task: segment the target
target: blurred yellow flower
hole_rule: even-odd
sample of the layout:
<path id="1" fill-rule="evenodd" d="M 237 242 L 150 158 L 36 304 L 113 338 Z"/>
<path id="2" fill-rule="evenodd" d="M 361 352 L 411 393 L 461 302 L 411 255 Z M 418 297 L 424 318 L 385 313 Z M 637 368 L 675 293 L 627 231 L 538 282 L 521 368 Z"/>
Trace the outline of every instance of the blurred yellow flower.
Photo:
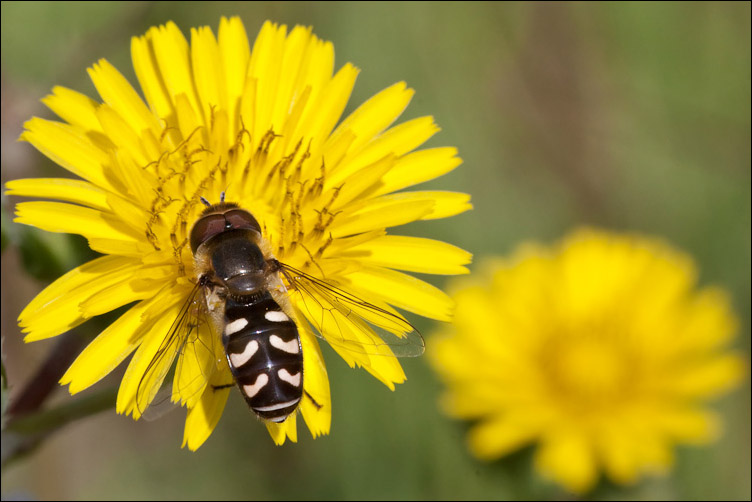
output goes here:
<path id="1" fill-rule="evenodd" d="M 188 407 L 183 444 L 194 451 L 208 438 L 222 414 L 233 378 L 222 346 L 206 324 L 192 324 L 172 338 L 170 327 L 186 314 L 199 278 L 187 237 L 204 210 L 201 197 L 217 203 L 223 194 L 256 217 L 270 255 L 322 282 L 307 304 L 299 290 L 289 296 L 304 355 L 303 399 L 298 409 L 314 437 L 329 432 L 331 413 L 329 381 L 318 343 L 305 318 L 329 341 L 347 339 L 333 348 L 352 366 L 361 366 L 390 388 L 406 379 L 403 370 L 387 346 L 361 347 L 370 330 L 348 312 L 327 305 L 317 299 L 334 285 L 401 319 L 392 306 L 435 319 L 449 320 L 452 303 L 444 292 L 402 271 L 443 274 L 465 273 L 470 253 L 436 240 L 386 234 L 388 228 L 410 222 L 452 216 L 470 208 L 469 195 L 450 192 L 401 190 L 447 173 L 462 163 L 453 147 L 416 150 L 439 130 L 431 116 L 419 117 L 392 127 L 414 93 L 401 81 L 376 94 L 342 120 L 359 69 L 348 63 L 335 72 L 333 45 L 314 36 L 310 28 L 265 23 L 252 47 L 240 18 L 221 19 L 217 37 L 207 26 L 191 30 L 190 43 L 172 21 L 131 40 L 132 61 L 145 101 L 116 68 L 103 59 L 88 70 L 103 103 L 70 89 L 57 86 L 43 102 L 63 120 L 30 119 L 21 138 L 80 179 L 30 179 L 9 181 L 7 194 L 55 199 L 18 203 L 15 221 L 53 232 L 77 233 L 87 238 L 91 248 L 105 255 L 66 273 L 32 300 L 18 318 L 29 342 L 57 336 L 97 315 L 128 305 L 132 306 L 84 350 L 60 381 L 74 394 L 90 387 L 133 354 L 119 389 L 117 411 L 137 419 L 154 398 L 171 365 L 177 358 L 172 399 Z M 296 413 L 281 423 L 266 422 L 275 443 L 297 439 Z M 199 326 L 190 343 L 207 349 L 181 350 L 195 326 Z"/>
<path id="2" fill-rule="evenodd" d="M 726 392 L 740 381 L 746 371 L 743 357 L 724 349 L 738 328 L 727 294 L 715 287 L 696 289 L 697 271 L 691 258 L 658 240 L 585 229 L 574 233 L 552 249 L 524 244 L 511 258 L 486 264 L 486 273 L 455 284 L 456 313 L 454 324 L 428 343 L 432 364 L 449 387 L 442 399 L 443 410 L 455 418 L 478 420 L 469 433 L 469 448 L 478 459 L 493 460 L 537 440 L 535 461 L 538 471 L 574 492 L 583 493 L 593 486 L 601 469 L 616 483 L 631 484 L 642 474 L 665 473 L 673 461 L 673 443 L 707 443 L 719 434 L 719 418 L 703 406 L 703 401 Z"/>

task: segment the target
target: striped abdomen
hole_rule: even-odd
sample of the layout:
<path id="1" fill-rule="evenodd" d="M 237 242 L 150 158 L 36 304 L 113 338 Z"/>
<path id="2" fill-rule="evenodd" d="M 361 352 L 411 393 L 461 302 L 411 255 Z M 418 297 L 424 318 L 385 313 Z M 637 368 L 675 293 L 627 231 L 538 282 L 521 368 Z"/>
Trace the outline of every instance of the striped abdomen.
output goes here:
<path id="1" fill-rule="evenodd" d="M 267 291 L 259 295 L 252 295 L 238 298 L 228 297 L 225 308 L 225 328 L 222 339 L 232 374 L 251 409 L 262 419 L 278 422 L 284 421 L 299 405 L 303 392 L 303 360 L 297 327 Z"/>

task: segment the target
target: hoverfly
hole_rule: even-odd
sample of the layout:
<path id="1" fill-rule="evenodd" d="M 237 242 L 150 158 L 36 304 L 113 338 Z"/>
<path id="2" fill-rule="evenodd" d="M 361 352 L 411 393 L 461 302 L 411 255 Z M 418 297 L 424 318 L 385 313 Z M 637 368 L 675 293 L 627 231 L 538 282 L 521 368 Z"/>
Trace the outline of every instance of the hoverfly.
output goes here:
<path id="1" fill-rule="evenodd" d="M 204 365 L 199 376 L 189 383 L 198 393 L 205 388 L 213 371 L 226 361 L 234 381 L 214 388 L 225 388 L 236 384 L 251 410 L 262 420 L 282 422 L 295 412 L 304 396 L 310 399 L 316 407 L 321 407 L 304 389 L 303 354 L 296 317 L 310 318 L 316 335 L 324 339 L 337 350 L 373 355 L 405 357 L 420 356 L 424 351 L 424 341 L 419 332 L 399 315 L 365 301 L 332 284 L 280 262 L 270 252 L 258 222 L 251 213 L 232 202 L 225 202 L 223 192 L 219 204 L 212 204 L 202 197 L 202 202 L 207 206 L 190 231 L 190 244 L 194 256 L 197 282 L 166 337 L 149 364 L 139 387 L 149 381 L 162 381 L 170 366 L 164 360 L 181 354 L 175 378 L 181 378 L 180 365 L 188 350 L 205 350 L 215 355 L 214 343 L 222 342 L 225 361 L 215 361 L 215 365 Z M 293 312 L 290 299 L 291 294 L 300 295 L 308 315 L 296 316 Z M 201 341 L 197 333 L 201 325 L 211 332 L 209 341 Z M 144 410 L 154 394 L 143 398 L 138 408 Z M 138 397 L 147 394 L 139 388 Z M 343 326 L 338 316 L 347 321 Z"/>

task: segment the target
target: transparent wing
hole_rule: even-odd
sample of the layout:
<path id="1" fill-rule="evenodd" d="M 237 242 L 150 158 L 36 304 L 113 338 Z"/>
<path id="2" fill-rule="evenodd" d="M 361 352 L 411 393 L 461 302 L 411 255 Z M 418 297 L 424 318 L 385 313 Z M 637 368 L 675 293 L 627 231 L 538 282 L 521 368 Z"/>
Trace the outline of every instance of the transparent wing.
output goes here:
<path id="1" fill-rule="evenodd" d="M 200 398 L 209 380 L 222 361 L 217 359 L 222 355 L 219 339 L 209 313 L 203 286 L 198 282 L 192 290 L 149 363 L 139 383 L 137 394 L 137 408 L 143 414 L 146 410 L 145 419 L 153 419 L 163 415 L 175 404 L 186 405 L 191 408 Z M 171 388 L 167 377 L 174 367 L 174 371 Z"/>
<path id="2" fill-rule="evenodd" d="M 425 349 L 425 344 L 422 336 L 416 328 L 394 311 L 387 310 L 388 306 L 381 307 L 360 298 L 344 290 L 330 282 L 319 279 L 283 263 L 276 262 L 285 281 L 291 299 L 315 327 L 316 335 L 324 339 L 331 345 L 356 353 L 374 355 L 384 355 L 400 357 L 414 357 L 422 355 Z"/>

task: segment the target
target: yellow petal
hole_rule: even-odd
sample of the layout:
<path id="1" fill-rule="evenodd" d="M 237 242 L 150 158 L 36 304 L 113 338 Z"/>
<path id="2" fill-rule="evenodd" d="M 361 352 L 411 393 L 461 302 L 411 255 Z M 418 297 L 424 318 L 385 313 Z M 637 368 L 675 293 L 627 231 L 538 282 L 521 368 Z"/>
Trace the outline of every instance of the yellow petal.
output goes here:
<path id="1" fill-rule="evenodd" d="M 126 119 L 110 106 L 103 104 L 98 107 L 96 114 L 98 119 L 105 134 L 110 138 L 118 152 L 118 163 L 122 169 L 122 163 L 120 160 L 123 156 L 127 156 L 132 159 L 134 164 L 138 167 L 139 175 L 143 175 L 144 168 L 151 162 L 154 157 L 154 152 L 147 152 L 142 148 L 141 131 L 134 129 L 132 124 L 128 123 Z M 146 186 L 149 179 L 142 176 L 141 182 L 141 186 Z M 118 172 L 113 173 L 119 179 L 126 178 L 122 173 Z"/>
<path id="2" fill-rule="evenodd" d="M 323 143 L 339 120 L 345 108 L 350 96 L 359 70 L 349 63 L 343 66 L 324 86 L 318 86 L 312 94 L 298 128 L 298 134 L 313 138 L 315 142 L 314 147 Z M 324 159 L 329 163 L 335 159 Z"/>
<path id="3" fill-rule="evenodd" d="M 417 200 L 407 194 L 394 194 L 373 199 L 360 205 L 359 209 L 345 212 L 340 218 L 335 218 L 331 228 L 332 236 L 336 238 L 388 227 L 397 226 L 424 218 L 432 212 L 435 205 L 434 201 L 424 198 Z"/>
<path id="4" fill-rule="evenodd" d="M 494 460 L 515 451 L 524 446 L 540 434 L 541 430 L 539 424 L 525 423 L 506 417 L 482 421 L 470 430 L 468 441 L 471 452 L 478 458 L 485 460 Z"/>
<path id="5" fill-rule="evenodd" d="M 437 178 L 453 170 L 462 163 L 462 159 L 457 156 L 457 149 L 452 147 L 445 147 L 422 150 L 413 152 L 400 158 L 395 165 L 382 179 L 382 184 L 374 194 L 379 195 L 392 192 L 430 180 Z"/>
<path id="6" fill-rule="evenodd" d="M 223 110 L 227 109 L 226 83 L 224 81 L 224 70 L 219 53 L 219 48 L 216 40 L 210 28 L 205 27 L 191 29 L 191 65 L 198 98 L 202 106 L 204 117 L 210 118 L 212 114 L 212 109 Z"/>
<path id="7" fill-rule="evenodd" d="M 373 163 L 385 155 L 390 153 L 398 157 L 404 155 L 420 146 L 441 129 L 434 122 L 432 117 L 428 116 L 414 119 L 391 128 L 375 139 L 353 157 L 347 160 L 347 164 L 364 166 Z"/>
<path id="8" fill-rule="evenodd" d="M 297 323 L 300 334 L 302 349 L 304 356 L 304 389 L 317 403 L 312 402 L 310 398 L 304 395 L 299 408 L 309 430 L 314 438 L 320 435 L 328 434 L 331 426 L 331 399 L 329 382 L 325 363 L 317 340 L 308 330 L 303 323 Z"/>
<path id="9" fill-rule="evenodd" d="M 656 432 L 653 427 L 647 427 L 642 423 L 636 423 L 629 415 L 613 418 L 600 427 L 600 434 L 596 443 L 606 471 L 612 480 L 620 484 L 633 484 L 642 472 L 650 472 L 654 474 L 664 473 L 670 464 L 672 457 L 668 449 L 663 435 Z"/>
<path id="10" fill-rule="evenodd" d="M 154 37 L 158 36 L 159 30 L 156 26 L 148 30 L 147 35 L 140 37 L 132 37 L 131 42 L 131 57 L 136 75 L 147 102 L 154 114 L 158 117 L 168 121 L 173 113 L 172 102 L 157 63 L 152 44 Z"/>
<path id="11" fill-rule="evenodd" d="M 342 169 L 338 170 L 337 175 L 328 178 L 325 185 L 325 190 L 331 187 L 339 186 L 339 192 L 336 200 L 329 210 L 334 213 L 347 204 L 356 199 L 370 195 L 378 186 L 385 173 L 389 172 L 394 165 L 396 160 L 393 155 L 388 155 L 368 166 L 359 166 L 357 172 L 352 172 Z"/>
<path id="12" fill-rule="evenodd" d="M 264 422 L 275 444 L 282 445 L 288 437 L 293 442 L 297 442 L 297 437 L 296 414 L 294 413 L 281 423 L 277 423 L 266 421 Z"/>
<path id="13" fill-rule="evenodd" d="M 36 178 L 34 179 L 25 179 L 13 180 L 6 183 L 6 195 L 29 196 L 61 200 L 105 211 L 109 210 L 106 200 L 107 192 L 86 181 L 58 178 Z"/>
<path id="14" fill-rule="evenodd" d="M 16 222 L 33 226 L 51 232 L 79 234 L 87 238 L 99 238 L 131 241 L 141 238 L 132 232 L 125 232 L 126 228 L 118 218 L 105 212 L 70 204 L 53 202 L 38 202 L 24 202 L 16 205 Z"/>
<path id="15" fill-rule="evenodd" d="M 45 97 L 42 102 L 55 113 L 66 122 L 80 128 L 84 131 L 92 131 L 101 132 L 100 125 L 96 117 L 96 110 L 99 104 L 88 96 L 73 90 L 60 86 L 55 86 L 52 90 L 52 94 Z"/>
<path id="16" fill-rule="evenodd" d="M 374 355 L 370 356 L 370 363 L 363 368 L 388 387 L 391 391 L 395 390 L 395 384 L 400 384 L 405 382 L 407 378 L 401 365 L 398 359 L 391 354 L 386 354 L 382 355 Z"/>
<path id="17" fill-rule="evenodd" d="M 136 134 L 140 134 L 145 130 L 150 130 L 158 135 L 161 131 L 160 124 L 131 85 L 116 68 L 104 59 L 101 59 L 88 70 L 89 75 L 103 100 L 121 117 Z"/>
<path id="18" fill-rule="evenodd" d="M 706 444 L 716 439 L 720 435 L 721 427 L 721 422 L 717 414 L 707 410 L 703 410 L 695 407 L 676 407 L 662 410 L 659 414 L 654 415 L 654 425 L 670 437 L 684 442 L 696 444 Z"/>
<path id="19" fill-rule="evenodd" d="M 694 361 L 688 368 L 675 368 L 664 383 L 666 390 L 686 398 L 708 398 L 721 395 L 738 385 L 748 372 L 747 364 L 742 354 L 732 353 L 727 353 L 709 359 L 700 363 Z"/>
<path id="20" fill-rule="evenodd" d="M 361 332 L 351 319 L 336 310 L 336 306 L 332 305 L 322 298 L 316 297 L 309 299 L 297 295 L 290 298 L 296 311 L 294 316 L 298 319 L 307 319 L 314 327 L 352 367 L 354 364 L 367 365 L 370 358 L 362 348 L 362 342 L 368 340 L 362 340 L 360 336 Z M 304 323 L 298 323 L 304 333 L 310 334 L 312 333 Z"/>
<path id="21" fill-rule="evenodd" d="M 636 453 L 636 444 L 644 440 L 643 434 L 636 436 L 631 428 L 625 423 L 624 416 L 613 419 L 604 426 L 598 442 L 604 465 L 611 479 L 620 484 L 630 484 L 634 482 L 639 473 L 639 459 Z"/>
<path id="22" fill-rule="evenodd" d="M 216 371 L 223 371 L 226 366 L 226 361 L 223 347 L 221 341 L 221 335 L 215 332 L 213 325 L 201 323 L 197 329 L 192 330 L 181 350 L 173 381 L 172 400 L 188 407 L 193 408 L 204 393 L 207 385 Z"/>
<path id="23" fill-rule="evenodd" d="M 682 314 L 685 324 L 681 341 L 671 340 L 677 345 L 677 349 L 686 351 L 691 354 L 703 351 L 711 351 L 728 343 L 739 331 L 739 321 L 733 310 L 732 301 L 729 294 L 719 287 L 706 287 L 699 291 L 693 301 L 687 305 Z"/>
<path id="24" fill-rule="evenodd" d="M 175 103 L 176 115 L 180 131 L 183 137 L 186 138 L 193 137 L 195 133 L 200 130 L 201 124 L 200 110 L 194 108 L 186 95 L 183 94 L 175 96 Z"/>
<path id="25" fill-rule="evenodd" d="M 196 405 L 188 410 L 184 431 L 183 447 L 187 447 L 192 451 L 196 451 L 209 437 L 220 419 L 232 387 L 214 388 L 223 386 L 232 381 L 232 376 L 229 369 L 226 365 L 224 371 L 215 373 Z"/>
<path id="26" fill-rule="evenodd" d="M 278 83 L 280 67 L 279 62 L 282 60 L 287 29 L 285 25 L 280 26 L 276 24 L 266 21 L 262 27 L 254 43 L 248 69 L 248 79 L 256 81 L 256 95 L 254 115 L 255 121 L 250 135 L 254 138 L 261 138 L 272 125 L 272 114 L 275 104 L 275 99 Z"/>
<path id="27" fill-rule="evenodd" d="M 129 276 L 120 278 L 113 283 L 114 279 L 108 279 L 107 283 L 111 286 L 104 287 L 99 291 L 80 303 L 79 308 L 82 316 L 89 318 L 109 312 L 134 301 L 151 298 L 167 283 L 173 279 L 174 272 L 172 267 L 146 267 L 142 265 Z"/>
<path id="28" fill-rule="evenodd" d="M 559 433 L 543 441 L 536 452 L 535 459 L 537 469 L 547 477 L 556 481 L 575 493 L 583 493 L 593 486 L 597 478 L 597 473 L 595 459 L 586 439 L 576 433 Z"/>
<path id="29" fill-rule="evenodd" d="M 433 286 L 412 276 L 398 272 L 378 267 L 366 267 L 347 276 L 352 285 L 355 291 L 361 290 L 374 297 L 382 299 L 391 305 L 417 314 L 426 317 L 443 321 L 451 320 L 454 303 L 444 292 Z"/>
<path id="30" fill-rule="evenodd" d="M 344 251 L 340 256 L 355 259 L 368 264 L 413 272 L 435 274 L 466 274 L 470 271 L 463 265 L 469 264 L 472 258 L 471 254 L 455 246 L 436 240 L 404 236 L 385 235 Z"/>
<path id="31" fill-rule="evenodd" d="M 132 307 L 117 320 L 109 326 L 92 341 L 76 359 L 60 380 L 61 385 L 70 384 L 69 393 L 75 394 L 89 387 L 111 372 L 118 365 L 139 345 L 141 339 L 135 336 L 142 323 L 142 314 L 153 302 L 158 301 L 160 297 L 156 296 Z"/>
<path id="32" fill-rule="evenodd" d="M 270 124 L 276 128 L 284 124 L 290 112 L 290 104 L 295 102 L 304 89 L 305 85 L 301 86 L 306 76 L 307 69 L 305 57 L 314 37 L 310 27 L 296 26 L 291 31 L 284 42 L 280 58 L 278 62 L 279 75 L 283 77 L 277 81 L 276 92 L 272 105 Z"/>
<path id="33" fill-rule="evenodd" d="M 142 257 L 155 250 L 148 243 L 133 241 L 129 241 L 110 239 L 90 238 L 88 242 L 91 249 L 102 254 L 117 255 L 138 258 Z"/>
<path id="34" fill-rule="evenodd" d="M 432 211 L 421 219 L 425 220 L 444 218 L 456 215 L 471 209 L 473 207 L 470 201 L 470 195 L 462 193 L 443 191 L 431 191 L 419 192 L 409 192 L 410 198 L 415 201 L 422 200 L 434 201 L 434 205 Z"/>
<path id="35" fill-rule="evenodd" d="M 159 69 L 160 76 L 169 96 L 177 96 L 184 95 L 193 110 L 202 111 L 194 92 L 194 83 L 191 73 L 188 42 L 175 23 L 171 21 L 165 25 L 149 30 L 149 35 L 154 56 Z"/>
<path id="36" fill-rule="evenodd" d="M 91 139 L 84 135 L 81 131 L 70 125 L 34 117 L 24 124 L 25 131 L 21 134 L 21 139 L 29 142 L 43 154 L 70 172 L 87 180 L 100 187 L 107 189 L 114 189 L 105 174 L 105 168 L 109 160 L 108 155 L 95 146 Z"/>
<path id="37" fill-rule="evenodd" d="M 351 152 L 359 152 L 361 148 L 372 140 L 375 136 L 383 131 L 397 119 L 407 106 L 414 93 L 413 89 L 409 89 L 404 82 L 398 82 L 376 94 L 360 106 L 340 124 L 332 134 L 333 138 L 342 132 L 348 130 L 355 134 L 356 139 L 351 146 Z"/>
<path id="38" fill-rule="evenodd" d="M 405 381 L 405 374 L 399 362 L 394 356 L 391 347 L 380 337 L 359 316 L 382 328 L 382 332 L 392 341 L 398 339 L 393 335 L 389 335 L 387 329 L 399 335 L 409 331 L 412 327 L 397 316 L 388 318 L 366 309 L 361 308 L 355 303 L 346 303 L 313 293 L 316 298 L 304 298 L 293 297 L 293 301 L 297 301 L 296 306 L 301 313 L 298 318 L 306 318 L 334 349 L 351 367 L 359 366 L 364 368 L 394 391 L 394 383 L 401 383 Z"/>
<path id="39" fill-rule="evenodd" d="M 229 123 L 231 127 L 231 131 L 236 132 L 239 128 L 237 117 L 238 104 L 241 98 L 241 94 L 244 89 L 248 63 L 250 59 L 250 48 L 248 38 L 242 22 L 238 16 L 229 18 L 221 17 L 218 38 L 219 49 L 222 59 L 222 66 L 225 72 L 226 93 L 228 102 Z"/>
<path id="40" fill-rule="evenodd" d="M 54 282 L 33 299 L 19 316 L 19 323 L 27 335 L 24 340 L 28 342 L 43 339 L 58 335 L 80 324 L 86 320 L 79 307 L 81 303 L 115 284 L 128 281 L 136 277 L 142 267 L 139 261 L 128 258 L 112 256 L 106 256 L 94 260 L 72 270 Z"/>
<path id="41" fill-rule="evenodd" d="M 171 329 L 186 298 L 175 291 L 165 292 L 159 315 L 149 315 L 153 308 L 142 316 L 142 325 L 134 335 L 143 340 L 130 362 L 121 382 L 117 398 L 116 411 L 122 414 L 131 414 L 136 421 L 149 406 L 156 395 L 182 344 L 181 333 L 171 333 Z"/>

